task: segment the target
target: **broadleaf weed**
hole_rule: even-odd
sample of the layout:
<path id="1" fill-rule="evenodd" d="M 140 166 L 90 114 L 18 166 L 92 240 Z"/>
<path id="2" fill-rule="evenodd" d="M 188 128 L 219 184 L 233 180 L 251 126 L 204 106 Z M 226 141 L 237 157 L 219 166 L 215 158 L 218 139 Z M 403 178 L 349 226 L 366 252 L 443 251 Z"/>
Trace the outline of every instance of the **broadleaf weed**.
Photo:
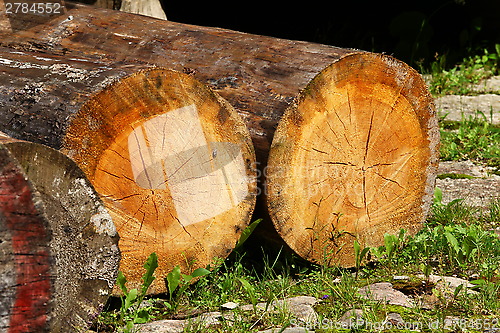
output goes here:
<path id="1" fill-rule="evenodd" d="M 117 284 L 123 293 L 124 294 L 121 298 L 120 316 L 119 320 L 123 325 L 123 332 L 134 332 L 134 324 L 147 322 L 151 319 L 148 312 L 139 308 L 148 290 L 155 278 L 153 275 L 158 265 L 158 261 L 156 253 L 152 253 L 148 258 L 144 266 L 146 271 L 142 278 L 143 282 L 139 293 L 139 289 L 135 289 L 128 290 L 126 286 L 127 279 L 126 278 L 121 271 L 118 273 Z"/>

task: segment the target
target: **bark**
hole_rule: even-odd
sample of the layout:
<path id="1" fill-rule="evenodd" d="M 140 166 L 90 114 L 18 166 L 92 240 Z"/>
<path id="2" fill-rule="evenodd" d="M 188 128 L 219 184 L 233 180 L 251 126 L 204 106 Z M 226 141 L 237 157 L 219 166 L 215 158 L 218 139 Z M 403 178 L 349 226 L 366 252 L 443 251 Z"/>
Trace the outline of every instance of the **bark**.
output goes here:
<path id="1" fill-rule="evenodd" d="M 23 52 L 27 50 L 59 54 L 68 57 L 79 57 L 95 59 L 101 62 L 123 62 L 131 64 L 152 64 L 191 74 L 202 82 L 206 83 L 228 101 L 244 119 L 250 131 L 260 166 L 265 166 L 275 128 L 284 111 L 311 79 L 340 57 L 356 51 L 325 45 L 249 34 L 223 29 L 197 26 L 161 20 L 115 11 L 67 3 L 67 13 L 35 27 L 14 33 L 7 31 L 0 35 L 1 45 L 8 46 Z"/>
<path id="2" fill-rule="evenodd" d="M 250 133 L 256 156 L 256 160 L 252 167 L 258 175 L 259 193 L 255 218 L 267 216 L 265 200 L 265 175 L 269 151 L 275 130 L 284 111 L 313 78 L 329 65 L 343 56 L 357 51 L 308 42 L 289 40 L 250 34 L 218 28 L 196 26 L 144 17 L 121 12 L 67 3 L 66 14 L 20 32 L 4 29 L 4 34 L 0 33 L 0 44 L 21 52 L 35 52 L 76 59 L 90 59 L 105 66 L 116 63 L 143 64 L 162 66 L 189 74 L 209 86 L 229 102 L 243 119 Z M 60 137 L 29 135 L 29 139 L 56 147 L 61 146 Z M 27 120 L 36 116 L 37 112 L 28 112 L 17 116 L 12 121 L 18 127 L 26 126 Z M 282 243 L 267 217 L 264 222 L 273 235 L 265 232 L 265 236 Z M 16 136 L 17 129 L 9 132 L 10 119 L 0 120 L 0 126 L 11 135 Z M 4 104 L 12 109 L 27 110 L 9 103 Z M 17 26 L 29 25 L 19 16 Z"/>
<path id="3" fill-rule="evenodd" d="M 12 332 L 85 332 L 103 308 L 112 290 L 117 274 L 120 255 L 118 248 L 118 237 L 114 226 L 97 194 L 76 164 L 60 152 L 42 145 L 14 140 L 1 136 L 0 141 L 0 233 L 1 237 L 0 280 L 1 297 L 0 328 Z"/>
<path id="4" fill-rule="evenodd" d="M 199 81 L 185 74 L 161 68 L 146 68 L 142 65 L 104 63 L 86 58 L 24 52 L 20 54 L 5 48 L 0 50 L 2 76 L 0 82 L 3 130 L 10 135 L 27 140 L 42 142 L 63 152 L 74 160 L 84 172 L 102 198 L 113 219 L 120 236 L 119 246 L 122 253 L 120 269 L 128 279 L 130 288 L 139 288 L 142 283 L 142 265 L 153 251 L 158 254 L 160 267 L 156 271 L 156 280 L 148 292 L 157 293 L 166 292 L 164 278 L 177 265 L 181 265 L 183 272 L 208 265 L 216 258 L 225 258 L 233 249 L 242 231 L 249 223 L 254 206 L 256 189 L 254 165 L 255 157 L 249 134 L 242 120 L 227 102 Z"/>

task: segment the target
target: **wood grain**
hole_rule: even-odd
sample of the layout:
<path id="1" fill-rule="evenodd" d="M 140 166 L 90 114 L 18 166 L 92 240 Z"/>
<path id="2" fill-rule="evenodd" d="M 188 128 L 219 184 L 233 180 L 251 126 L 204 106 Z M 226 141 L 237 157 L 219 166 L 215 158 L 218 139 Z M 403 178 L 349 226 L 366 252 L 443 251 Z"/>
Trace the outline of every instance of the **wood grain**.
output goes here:
<path id="1" fill-rule="evenodd" d="M 292 249 L 308 260 L 333 265 L 354 266 L 353 242 L 357 239 L 363 247 L 383 245 L 384 233 L 397 234 L 402 227 L 414 235 L 422 226 L 431 205 L 437 168 L 439 135 L 433 102 L 420 75 L 403 63 L 389 56 L 364 53 L 345 56 L 315 77 L 301 95 L 297 103 L 288 109 L 279 125 L 270 153 L 268 180 L 268 202 L 270 214 L 279 233 Z"/>

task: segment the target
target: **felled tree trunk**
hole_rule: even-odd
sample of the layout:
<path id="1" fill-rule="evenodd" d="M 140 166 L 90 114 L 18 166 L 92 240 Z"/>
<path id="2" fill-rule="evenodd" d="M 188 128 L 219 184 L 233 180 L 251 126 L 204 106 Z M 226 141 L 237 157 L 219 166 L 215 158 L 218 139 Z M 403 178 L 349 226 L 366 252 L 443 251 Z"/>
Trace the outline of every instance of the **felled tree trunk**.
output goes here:
<path id="1" fill-rule="evenodd" d="M 137 288 L 142 284 L 143 264 L 152 252 L 157 252 L 159 263 L 155 282 L 150 289 L 150 293 L 166 292 L 164 277 L 178 264 L 184 272 L 210 264 L 216 258 L 224 258 L 232 251 L 243 229 L 248 225 L 254 207 L 256 190 L 255 173 L 252 169 L 255 158 L 248 131 L 240 118 L 227 102 L 204 85 L 188 75 L 161 68 L 144 69 L 140 66 L 116 65 L 112 68 L 90 59 L 52 56 L 48 54 L 14 53 L 4 48 L 0 54 L 2 75 L 0 79 L 2 129 L 10 135 L 29 140 L 42 142 L 60 150 L 72 158 L 84 172 L 102 198 L 112 217 L 120 236 L 119 246 L 122 253 L 120 268 L 130 283 L 130 288 Z"/>
<path id="2" fill-rule="evenodd" d="M 231 104 L 245 121 L 252 137 L 259 167 L 263 168 L 266 164 L 273 135 L 278 122 L 287 107 L 312 78 L 337 59 L 353 50 L 312 43 L 248 34 L 224 29 L 196 26 L 161 20 L 115 11 L 68 3 L 67 13 L 24 31 L 0 31 L 0 45 L 8 46 L 22 52 L 31 50 L 43 53 L 51 53 L 73 58 L 90 58 L 102 62 L 120 62 L 132 64 L 151 64 L 165 67 L 190 74 L 216 91 Z M 28 25 L 28 22 L 18 22 L 18 25 Z"/>
<path id="3" fill-rule="evenodd" d="M 112 221 L 95 191 L 76 164 L 60 152 L 42 145 L 14 140 L 0 135 L 0 326 L 0 330 L 11 332 L 85 332 L 101 311 L 111 293 L 117 274 L 120 255 L 118 248 L 118 237 Z"/>
<path id="4" fill-rule="evenodd" d="M 346 56 L 333 64 L 312 80 L 295 103 L 285 113 L 275 134 L 268 166 L 268 199 L 269 211 L 279 234 L 300 256 L 314 262 L 333 265 L 353 266 L 355 262 L 354 241 L 358 241 L 363 248 L 384 245 L 384 233 L 397 234 L 401 228 L 413 235 L 421 228 L 432 202 L 438 159 L 439 135 L 433 102 L 420 75 L 403 63 L 388 56 L 363 53 Z"/>
<path id="5" fill-rule="evenodd" d="M 120 10 L 125 12 L 144 15 L 164 20 L 168 19 L 167 18 L 159 0 L 122 0 Z"/>
<path id="6" fill-rule="evenodd" d="M 406 65 L 388 56 L 375 54 L 311 43 L 279 39 L 214 28 L 208 28 L 155 20 L 103 10 L 98 11 L 82 6 L 68 9 L 68 15 L 45 25 L 17 34 L 4 43 L 21 50 L 32 48 L 68 54 L 84 53 L 94 57 L 134 63 L 146 63 L 167 66 L 190 73 L 202 81 L 209 84 L 231 103 L 244 119 L 251 134 L 257 157 L 257 166 L 262 176 L 270 175 L 269 182 L 273 192 L 268 199 L 259 202 L 258 214 L 270 213 L 282 238 L 301 255 L 313 261 L 318 261 L 318 247 L 327 248 L 328 257 L 338 256 L 332 263 L 352 264 L 352 240 L 357 237 L 363 246 L 380 244 L 386 230 L 381 211 L 391 222 L 390 232 L 406 226 L 413 232 L 419 228 L 431 202 L 430 190 L 436 173 L 438 131 L 432 101 L 420 76 Z M 294 134 L 283 134 L 274 145 L 291 146 L 290 150 L 275 148 L 276 159 L 267 167 L 271 144 L 276 128 L 287 108 L 295 108 L 307 94 L 318 95 L 314 89 L 338 103 L 345 105 L 345 91 L 349 94 L 348 100 L 357 122 L 348 128 L 349 113 L 339 113 L 346 127 L 324 128 L 329 123 L 313 124 L 310 119 L 321 119 L 308 112 L 292 113 L 304 116 Z M 391 142 L 394 148 L 401 143 L 410 151 L 428 149 L 423 155 L 413 156 L 407 163 L 395 164 L 395 156 L 385 152 L 370 139 L 373 131 L 368 124 L 377 119 L 401 120 L 402 126 L 416 126 L 414 120 L 408 121 L 408 117 L 418 119 L 421 134 L 419 140 L 413 130 L 403 128 Z M 303 218 L 311 220 L 304 212 L 284 213 L 295 209 L 290 204 L 318 205 L 319 197 L 299 199 L 301 190 L 318 187 L 314 182 L 332 185 L 346 184 L 331 190 L 341 197 L 354 194 L 341 194 L 353 187 L 360 191 L 348 200 L 335 199 L 334 211 L 320 213 L 321 222 L 314 222 L 316 227 L 295 222 Z M 306 136 L 315 141 L 336 142 L 335 148 L 324 150 L 326 156 L 332 157 L 328 168 L 316 168 L 315 172 L 327 172 L 319 176 L 307 175 L 308 170 L 295 170 L 311 164 L 317 156 L 305 154 L 306 149 L 321 149 L 311 143 L 307 146 L 298 146 Z M 416 181 L 413 187 L 400 183 L 402 192 L 378 195 L 377 185 L 392 191 L 396 190 L 374 180 L 367 181 L 369 173 L 382 175 L 394 186 L 401 181 L 392 174 Z M 403 111 L 394 112 L 384 107 L 393 103 L 392 96 L 399 96 L 410 101 Z M 378 161 L 359 162 L 360 150 L 364 152 L 381 150 Z M 394 132 L 394 124 L 388 121 L 374 122 L 378 126 L 377 133 Z M 276 170 L 281 168 L 288 179 L 287 194 L 278 190 L 285 181 Z M 394 205 L 394 198 L 406 191 L 411 192 L 401 205 Z M 357 161 L 338 161 L 337 148 Z M 323 83 L 321 77 L 340 75 L 332 80 L 340 85 Z M 337 233 L 342 235 L 345 250 L 338 252 Z M 318 113 L 334 114 L 327 104 L 325 108 L 317 107 Z M 351 163 L 355 167 L 336 170 L 342 165 L 336 162 Z M 267 189 L 261 181 L 262 199 L 266 199 Z M 337 135 L 353 137 L 344 141 L 335 141 Z M 307 247 L 305 241 L 295 241 L 306 237 L 311 244 Z M 288 240 L 286 233 L 298 233 Z M 288 115 L 282 122 L 293 123 Z M 372 194 L 377 192 L 378 201 L 373 201 Z M 327 75 L 336 66 L 342 68 Z M 372 75 L 372 79 L 366 79 L 366 71 Z M 320 195 L 332 197 L 327 191 Z M 402 134 L 409 135 L 412 139 L 405 139 Z M 414 158 L 421 160 L 412 165 Z M 292 182 L 297 188 L 291 191 Z M 425 175 L 419 179 L 415 174 Z M 286 195 L 295 197 L 289 200 Z M 369 65 L 377 62 L 381 65 Z"/>

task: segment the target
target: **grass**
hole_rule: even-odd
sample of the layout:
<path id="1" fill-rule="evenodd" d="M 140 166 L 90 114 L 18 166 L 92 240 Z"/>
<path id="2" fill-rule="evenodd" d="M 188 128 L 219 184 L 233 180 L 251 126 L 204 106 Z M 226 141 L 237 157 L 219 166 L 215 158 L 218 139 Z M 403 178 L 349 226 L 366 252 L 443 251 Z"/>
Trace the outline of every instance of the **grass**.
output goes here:
<path id="1" fill-rule="evenodd" d="M 360 266 L 359 271 L 304 263 L 300 259 L 282 251 L 271 257 L 267 254 L 267 249 L 263 249 L 261 266 L 249 258 L 244 246 L 224 261 L 215 262 L 210 269 L 211 273 L 202 277 L 177 296 L 177 307 L 168 306 L 170 298 L 168 294 L 151 296 L 143 308 L 148 309 L 151 320 L 168 319 L 188 319 L 184 332 L 255 332 L 275 327 L 285 327 L 300 324 L 318 332 L 374 332 L 376 324 L 383 323 L 388 313 L 399 313 L 406 322 L 415 325 L 427 325 L 422 332 L 475 332 L 469 329 L 461 330 L 428 329 L 428 325 L 437 324 L 445 318 L 454 318 L 484 323 L 500 316 L 500 239 L 489 229 L 500 226 L 500 198 L 492 202 L 488 210 L 483 211 L 466 205 L 460 200 L 447 204 L 442 204 L 437 193 L 430 217 L 422 230 L 411 238 L 403 232 L 387 239 L 386 245 L 376 249 L 369 249 Z M 399 290 L 405 290 L 419 299 L 433 299 L 434 305 L 430 308 L 406 308 L 363 299 L 356 291 L 367 284 L 390 280 Z M 477 293 L 471 294 L 460 292 L 455 295 L 445 294 L 426 288 L 425 279 L 421 275 L 431 274 L 455 276 L 475 281 Z M 272 308 L 273 302 L 298 295 L 315 296 L 320 302 L 314 307 L 319 317 L 317 322 L 302 322 L 290 314 L 286 307 Z M 119 315 L 120 307 L 111 301 L 94 329 L 99 332 L 113 332 L 121 330 L 116 319 Z M 219 317 L 210 327 L 194 319 L 202 313 L 221 311 L 221 306 L 228 302 L 234 302 L 248 307 L 224 311 L 225 317 Z M 364 324 L 351 330 L 343 329 L 339 319 L 350 309 L 362 309 Z M 394 283 L 393 276 L 406 275 L 411 280 Z M 383 328 L 380 332 L 395 332 Z M 396 332 L 411 332 L 407 329 Z"/>
<path id="2" fill-rule="evenodd" d="M 447 161 L 472 160 L 477 163 L 493 167 L 493 173 L 500 174 L 500 125 L 492 124 L 493 112 L 499 112 L 491 109 L 489 115 L 478 111 L 475 116 L 463 117 L 461 121 L 446 121 L 446 116 L 440 119 L 441 146 L 440 151 L 442 160 Z M 496 44 L 493 51 L 485 49 L 479 54 L 466 58 L 460 63 L 447 69 L 446 56 L 437 56 L 435 61 L 431 64 L 430 73 L 429 89 L 434 96 L 449 94 L 470 95 L 476 93 L 473 87 L 482 81 L 494 75 L 500 75 L 500 44 Z"/>
<path id="3" fill-rule="evenodd" d="M 448 161 L 471 160 L 477 163 L 492 167 L 494 173 L 500 174 L 500 125 L 496 125 L 491 123 L 486 115 L 478 112 L 474 117 L 463 118 L 461 122 L 448 121 L 441 119 L 440 124 L 441 144 L 440 148 L 441 160 Z"/>
<path id="4" fill-rule="evenodd" d="M 436 60 L 430 64 L 430 70 L 420 69 L 424 72 L 428 72 L 431 76 L 429 87 L 431 93 L 437 96 L 449 94 L 464 95 L 470 95 L 475 94 L 474 86 L 488 78 L 494 75 L 499 75 L 500 67 L 500 44 L 496 44 L 493 51 L 484 48 L 481 53 L 463 59 L 461 63 L 457 64 L 449 69 L 446 62 L 446 55 L 436 56 Z"/>
<path id="5" fill-rule="evenodd" d="M 187 319 L 184 332 L 255 332 L 276 327 L 290 327 L 300 325 L 316 332 L 413 332 L 418 329 L 422 332 L 481 332 L 488 328 L 500 328 L 500 240 L 491 229 L 500 228 L 500 198 L 494 199 L 486 210 L 468 206 L 461 200 L 455 200 L 447 204 L 442 203 L 442 195 L 437 188 L 431 213 L 424 227 L 412 238 L 403 231 L 397 235 L 387 235 L 383 247 L 364 249 L 357 247 L 356 268 L 348 269 L 311 264 L 285 251 L 272 251 L 264 247 L 261 253 L 250 252 L 243 242 L 226 260 L 216 260 L 195 284 L 181 283 L 191 277 L 173 271 L 169 282 L 172 290 L 164 295 L 146 296 L 142 304 L 134 304 L 127 309 L 123 299 L 112 297 L 92 330 L 99 332 L 134 331 L 135 327 L 129 323 L 140 317 L 150 320 L 173 319 Z M 494 172 L 500 171 L 500 127 L 491 125 L 486 114 L 479 115 L 456 122 L 440 119 L 442 160 L 472 160 L 477 163 L 493 167 Z M 434 80 L 433 93 L 471 93 L 463 82 L 475 82 L 492 73 L 498 73 L 498 60 L 500 56 L 500 45 L 494 55 L 489 53 L 468 59 L 451 70 L 445 71 L 436 64 L 435 70 L 441 70 Z M 408 308 L 369 301 L 360 296 L 358 288 L 372 283 L 384 281 L 392 282 L 396 288 L 430 304 L 426 307 Z M 283 306 L 274 309 L 273 302 L 298 295 L 313 296 L 319 300 L 315 307 L 319 319 L 314 322 L 302 322 Z M 467 293 L 462 290 L 447 293 L 433 289 L 427 278 L 431 274 L 461 277 L 474 282 L 476 293 Z M 226 310 L 209 326 L 195 319 L 203 313 L 221 311 L 221 306 L 229 302 L 250 306 Z M 339 320 L 348 310 L 361 309 L 363 318 L 353 319 L 351 327 L 342 326 Z M 408 325 L 390 328 L 385 320 L 389 313 L 398 313 Z M 467 175 L 448 174 L 440 177 L 470 179 Z M 395 282 L 393 278 L 399 275 L 407 276 L 408 280 Z"/>

